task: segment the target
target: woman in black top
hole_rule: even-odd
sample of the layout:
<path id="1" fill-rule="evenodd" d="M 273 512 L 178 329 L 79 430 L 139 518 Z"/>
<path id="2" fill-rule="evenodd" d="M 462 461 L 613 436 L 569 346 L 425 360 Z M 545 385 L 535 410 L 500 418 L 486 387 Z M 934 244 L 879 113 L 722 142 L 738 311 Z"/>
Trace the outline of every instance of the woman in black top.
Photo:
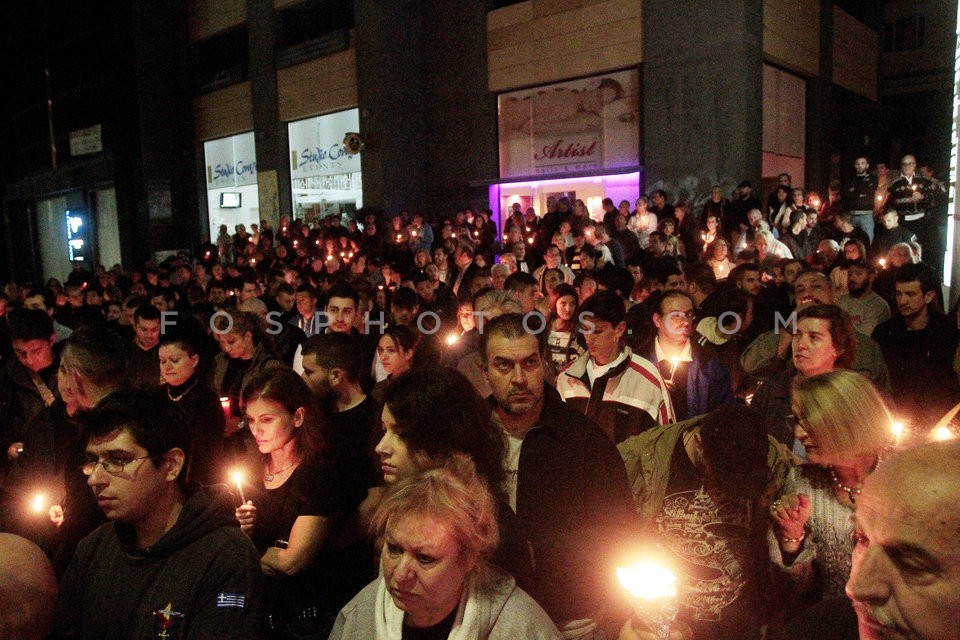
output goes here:
<path id="1" fill-rule="evenodd" d="M 337 580 L 330 569 L 330 552 L 325 550 L 331 529 L 342 512 L 333 462 L 324 456 L 317 413 L 310 391 L 300 377 L 289 369 L 281 368 L 256 374 L 244 388 L 241 398 L 247 423 L 262 457 L 260 466 L 247 475 L 255 480 L 245 493 L 248 501 L 236 510 L 242 529 L 251 537 L 261 554 L 261 567 L 266 579 L 267 608 L 273 638 L 324 638 L 336 614 L 344 602 L 331 596 Z"/>
<path id="2" fill-rule="evenodd" d="M 160 371 L 166 395 L 190 426 L 191 439 L 187 462 L 187 480 L 206 485 L 224 482 L 222 460 L 225 417 L 219 398 L 202 374 L 200 347 L 203 335 L 194 335 L 186 330 L 169 330 L 161 334 L 158 352 Z"/>

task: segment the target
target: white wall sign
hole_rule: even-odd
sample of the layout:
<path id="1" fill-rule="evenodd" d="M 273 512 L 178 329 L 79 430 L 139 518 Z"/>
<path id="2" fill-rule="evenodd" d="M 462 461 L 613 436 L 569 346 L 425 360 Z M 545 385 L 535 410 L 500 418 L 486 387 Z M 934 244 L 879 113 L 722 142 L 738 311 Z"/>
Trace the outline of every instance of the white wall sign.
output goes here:
<path id="1" fill-rule="evenodd" d="M 345 133 L 359 131 L 359 112 L 358 108 L 288 123 L 291 166 L 291 178 L 295 180 L 310 177 L 352 173 L 360 171 L 360 154 L 348 154 L 343 144 Z"/>
<path id="2" fill-rule="evenodd" d="M 205 142 L 204 147 L 207 186 L 208 190 L 257 184 L 255 141 L 253 131 L 242 134 Z"/>
<path id="3" fill-rule="evenodd" d="M 501 94 L 498 98 L 500 177 L 513 177 L 554 174 L 636 166 L 639 162 L 639 80 L 637 70 L 626 70 L 583 79 Z"/>

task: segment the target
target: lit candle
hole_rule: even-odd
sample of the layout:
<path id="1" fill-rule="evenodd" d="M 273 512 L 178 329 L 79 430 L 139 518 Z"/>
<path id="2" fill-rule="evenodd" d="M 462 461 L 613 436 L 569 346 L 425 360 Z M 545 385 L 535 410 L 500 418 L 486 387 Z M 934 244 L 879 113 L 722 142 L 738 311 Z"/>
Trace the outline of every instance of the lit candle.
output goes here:
<path id="1" fill-rule="evenodd" d="M 447 337 L 446 341 L 447 345 L 452 345 L 457 342 L 458 338 L 458 337 L 455 333 L 452 333 Z"/>
<path id="2" fill-rule="evenodd" d="M 231 401 L 229 397 L 220 397 L 220 402 L 224 415 L 225 419 L 229 420 L 231 416 Z"/>
<path id="3" fill-rule="evenodd" d="M 47 499 L 45 495 L 41 493 L 38 493 L 31 499 L 30 506 L 31 511 L 38 514 L 44 513 L 48 511 L 47 503 Z"/>
<path id="4" fill-rule="evenodd" d="M 477 231 L 473 231 L 474 238 L 475 237 L 479 237 L 479 232 Z"/>
<path id="5" fill-rule="evenodd" d="M 957 436 L 950 427 L 945 425 L 939 425 L 930 432 L 930 438 L 935 441 L 945 441 L 953 439 Z"/>
<path id="6" fill-rule="evenodd" d="M 412 235 L 414 238 L 418 237 L 418 232 L 415 230 L 412 231 Z"/>
<path id="7" fill-rule="evenodd" d="M 318 238 L 315 242 L 316 246 L 320 246 L 321 243 L 319 239 Z"/>
<path id="8" fill-rule="evenodd" d="M 456 232 L 452 232 L 451 235 L 452 238 L 456 238 L 457 237 L 457 233 Z"/>
<path id="9" fill-rule="evenodd" d="M 641 621 L 654 629 L 658 639 L 668 640 L 670 627 L 677 613 L 675 601 L 677 591 L 675 574 L 667 567 L 653 560 L 646 560 L 629 567 L 618 567 L 616 571 L 618 579 L 629 595 L 632 607 Z"/>
<path id="10" fill-rule="evenodd" d="M 877 202 L 881 202 L 883 199 L 882 195 L 877 195 L 876 198 Z"/>
<path id="11" fill-rule="evenodd" d="M 894 447 L 899 446 L 902 435 L 904 430 L 904 426 L 902 422 L 895 422 L 890 426 L 894 436 Z"/>
<path id="12" fill-rule="evenodd" d="M 668 382 L 672 382 L 674 377 L 675 372 L 679 362 L 679 359 L 676 355 L 671 358 L 671 365 L 670 376 Z"/>
<path id="13" fill-rule="evenodd" d="M 396 237 L 396 241 L 399 242 L 402 240 L 402 234 L 397 234 Z"/>
<path id="14" fill-rule="evenodd" d="M 528 234 L 531 230 L 531 227 L 527 226 L 526 225 L 525 229 Z"/>
<path id="15" fill-rule="evenodd" d="M 238 489 L 241 500 L 241 504 L 246 504 L 246 500 L 242 486 L 244 478 L 243 472 L 239 470 L 234 470 L 230 472 L 230 474 L 233 481 L 236 485 Z"/>
<path id="16" fill-rule="evenodd" d="M 528 244 L 532 245 L 534 243 L 534 239 L 535 238 L 531 237 L 527 239 Z"/>
<path id="17" fill-rule="evenodd" d="M 879 264 L 882 269 L 885 269 L 886 267 L 886 262 L 885 258 L 880 258 L 879 260 Z"/>

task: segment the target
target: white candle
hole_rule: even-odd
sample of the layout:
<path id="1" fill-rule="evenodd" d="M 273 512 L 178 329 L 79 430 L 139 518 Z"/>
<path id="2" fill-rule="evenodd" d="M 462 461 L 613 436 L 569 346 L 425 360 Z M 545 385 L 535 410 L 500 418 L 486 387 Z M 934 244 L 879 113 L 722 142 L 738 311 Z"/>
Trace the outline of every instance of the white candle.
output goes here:
<path id="1" fill-rule="evenodd" d="M 242 486 L 244 476 L 242 472 L 238 470 L 233 470 L 230 474 L 232 478 L 238 489 L 241 500 L 241 504 L 246 504 L 246 500 Z"/>

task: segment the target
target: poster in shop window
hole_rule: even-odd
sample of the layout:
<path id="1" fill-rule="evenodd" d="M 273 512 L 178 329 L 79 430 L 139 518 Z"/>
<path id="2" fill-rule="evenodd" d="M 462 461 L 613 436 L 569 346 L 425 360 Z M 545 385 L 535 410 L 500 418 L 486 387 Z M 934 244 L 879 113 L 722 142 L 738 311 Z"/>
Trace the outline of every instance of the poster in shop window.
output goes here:
<path id="1" fill-rule="evenodd" d="M 637 70 L 625 70 L 582 79 L 500 94 L 498 98 L 498 114 L 500 177 L 521 177 L 595 171 L 637 166 L 639 162 L 639 80 Z"/>

